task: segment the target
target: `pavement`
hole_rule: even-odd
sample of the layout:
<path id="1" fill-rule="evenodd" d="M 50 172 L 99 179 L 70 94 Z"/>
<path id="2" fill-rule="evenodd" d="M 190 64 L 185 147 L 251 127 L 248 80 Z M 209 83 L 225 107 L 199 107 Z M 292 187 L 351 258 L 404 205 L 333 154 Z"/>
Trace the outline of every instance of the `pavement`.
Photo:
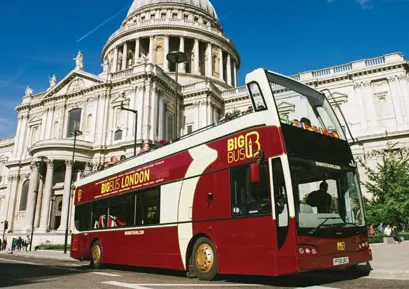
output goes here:
<path id="1" fill-rule="evenodd" d="M 373 255 L 373 259 L 370 263 L 372 270 L 369 276 L 371 278 L 397 279 L 404 280 L 409 280 L 409 241 L 405 241 L 400 244 L 372 244 L 371 247 Z"/>
<path id="2" fill-rule="evenodd" d="M 40 250 L 38 251 L 12 251 L 14 252 L 8 251 L 0 251 L 0 256 L 1 254 L 6 255 L 11 255 L 30 258 L 47 259 L 57 260 L 64 261 L 78 261 L 70 257 L 70 252 L 68 251 L 65 255 L 63 251 L 44 250 Z"/>

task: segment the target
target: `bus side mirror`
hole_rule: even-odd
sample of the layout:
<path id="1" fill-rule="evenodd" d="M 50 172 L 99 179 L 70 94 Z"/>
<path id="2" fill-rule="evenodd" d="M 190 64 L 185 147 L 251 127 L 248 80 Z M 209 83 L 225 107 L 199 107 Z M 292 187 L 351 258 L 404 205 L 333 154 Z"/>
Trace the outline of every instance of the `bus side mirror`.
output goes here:
<path id="1" fill-rule="evenodd" d="M 251 183 L 256 183 L 260 182 L 260 165 L 257 163 L 254 163 L 250 164 L 250 177 Z"/>

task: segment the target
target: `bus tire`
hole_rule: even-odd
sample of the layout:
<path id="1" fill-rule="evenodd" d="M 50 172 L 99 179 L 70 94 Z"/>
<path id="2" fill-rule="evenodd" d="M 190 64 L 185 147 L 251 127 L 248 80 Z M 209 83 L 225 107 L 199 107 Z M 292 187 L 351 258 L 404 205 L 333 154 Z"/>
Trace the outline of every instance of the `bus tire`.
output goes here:
<path id="1" fill-rule="evenodd" d="M 214 280 L 218 273 L 218 263 L 216 251 L 214 244 L 206 237 L 200 237 L 196 242 L 193 248 L 192 255 L 192 264 L 195 271 L 199 280 L 210 281 Z"/>
<path id="2" fill-rule="evenodd" d="M 99 241 L 95 241 L 92 246 L 90 252 L 90 265 L 92 269 L 100 269 L 102 265 L 102 250 L 101 245 Z"/>

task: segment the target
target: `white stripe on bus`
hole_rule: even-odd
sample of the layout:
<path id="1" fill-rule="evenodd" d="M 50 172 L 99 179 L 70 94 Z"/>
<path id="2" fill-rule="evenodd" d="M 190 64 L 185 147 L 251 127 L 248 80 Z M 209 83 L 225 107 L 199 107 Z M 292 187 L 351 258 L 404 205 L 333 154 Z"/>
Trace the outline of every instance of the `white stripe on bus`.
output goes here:
<path id="1" fill-rule="evenodd" d="M 206 145 L 201 145 L 188 151 L 193 159 L 186 173 L 185 179 L 183 182 L 179 197 L 178 216 L 178 222 L 192 221 L 192 213 L 194 196 L 198 182 L 200 177 L 190 178 L 193 176 L 202 175 L 205 170 L 217 159 L 218 153 L 216 150 L 210 148 Z M 193 227 L 192 223 L 183 223 L 178 225 L 178 238 L 181 257 L 184 268 L 187 269 L 186 262 L 186 256 L 188 245 L 193 236 Z"/>

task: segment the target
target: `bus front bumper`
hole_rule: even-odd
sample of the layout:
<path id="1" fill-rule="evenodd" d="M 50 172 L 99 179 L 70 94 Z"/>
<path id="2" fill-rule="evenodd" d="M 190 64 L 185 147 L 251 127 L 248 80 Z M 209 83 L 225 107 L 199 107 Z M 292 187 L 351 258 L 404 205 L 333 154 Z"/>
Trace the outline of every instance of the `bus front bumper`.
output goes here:
<path id="1" fill-rule="evenodd" d="M 326 255 L 320 255 L 316 256 L 312 255 L 307 255 L 299 256 L 299 267 L 300 271 L 306 271 L 323 269 L 334 268 L 338 268 L 347 267 L 367 262 L 372 260 L 372 253 L 371 249 L 361 250 L 362 251 L 341 253 Z"/>

